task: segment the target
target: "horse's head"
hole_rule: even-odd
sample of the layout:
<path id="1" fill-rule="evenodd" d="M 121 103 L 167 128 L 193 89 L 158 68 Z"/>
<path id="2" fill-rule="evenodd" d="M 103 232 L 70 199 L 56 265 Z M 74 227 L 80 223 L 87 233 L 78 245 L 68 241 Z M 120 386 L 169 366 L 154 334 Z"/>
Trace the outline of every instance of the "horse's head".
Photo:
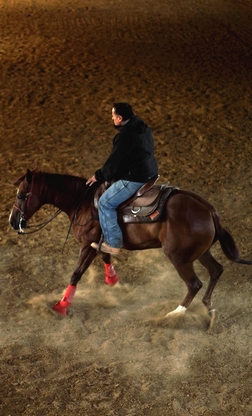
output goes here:
<path id="1" fill-rule="evenodd" d="M 37 176 L 39 176 L 39 173 L 36 169 L 32 171 L 28 169 L 25 175 L 19 178 L 13 185 L 18 186 L 17 195 L 16 201 L 14 203 L 9 218 L 9 224 L 14 230 L 18 230 L 23 234 L 23 228 L 27 228 L 27 222 L 42 205 L 42 203 L 39 197 Z"/>

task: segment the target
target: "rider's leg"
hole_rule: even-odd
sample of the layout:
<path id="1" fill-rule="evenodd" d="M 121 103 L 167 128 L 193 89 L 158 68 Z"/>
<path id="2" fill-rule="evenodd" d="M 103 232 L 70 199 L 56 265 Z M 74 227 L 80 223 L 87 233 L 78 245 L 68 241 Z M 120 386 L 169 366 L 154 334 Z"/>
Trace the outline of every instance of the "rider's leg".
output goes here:
<path id="1" fill-rule="evenodd" d="M 122 234 L 120 227 L 117 220 L 117 212 L 116 210 L 118 206 L 132 196 L 143 184 L 142 182 L 134 182 L 122 180 L 118 180 L 111 185 L 104 193 L 101 197 L 98 204 L 99 218 L 100 223 L 104 237 L 104 240 L 109 246 L 117 248 L 121 248 L 123 243 Z"/>

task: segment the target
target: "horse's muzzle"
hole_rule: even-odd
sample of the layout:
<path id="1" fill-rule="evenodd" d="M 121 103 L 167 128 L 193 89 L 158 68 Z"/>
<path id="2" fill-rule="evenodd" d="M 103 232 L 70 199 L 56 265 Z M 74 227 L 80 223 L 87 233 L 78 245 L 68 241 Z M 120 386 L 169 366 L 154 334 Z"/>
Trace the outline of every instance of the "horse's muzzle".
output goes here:
<path id="1" fill-rule="evenodd" d="M 27 221 L 23 218 L 18 219 L 20 220 L 15 220 L 11 214 L 9 218 L 9 223 L 10 227 L 14 230 L 20 230 L 20 232 L 23 228 L 27 228 Z"/>

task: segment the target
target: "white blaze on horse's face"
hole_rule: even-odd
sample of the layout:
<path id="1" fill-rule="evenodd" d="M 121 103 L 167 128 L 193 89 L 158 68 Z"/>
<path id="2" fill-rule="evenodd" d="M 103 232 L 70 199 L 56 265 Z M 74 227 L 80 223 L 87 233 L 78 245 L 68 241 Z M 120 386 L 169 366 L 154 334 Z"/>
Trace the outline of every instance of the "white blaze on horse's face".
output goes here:
<path id="1" fill-rule="evenodd" d="M 9 223 L 12 228 L 13 228 L 12 221 L 13 209 L 12 207 L 9 217 Z"/>
<path id="2" fill-rule="evenodd" d="M 13 205 L 9 218 L 9 223 L 12 228 L 16 230 L 18 230 L 19 228 L 20 233 L 23 233 L 23 228 L 27 227 L 27 222 L 29 219 L 31 215 L 30 215 L 28 207 L 29 207 L 32 193 L 30 189 L 31 189 L 31 186 L 27 181 L 23 180 L 20 184 L 20 185 L 17 191 L 17 197 L 15 202 Z"/>
<path id="3" fill-rule="evenodd" d="M 13 212 L 15 204 L 14 206 L 13 204 L 13 206 L 10 213 L 9 218 L 9 223 L 12 228 L 15 229 L 14 224 L 12 217 L 13 217 Z M 18 197 L 18 194 L 19 190 L 18 191 L 18 188 L 16 193 Z"/>
<path id="4" fill-rule="evenodd" d="M 9 217 L 9 223 L 12 228 L 14 228 L 13 225 L 13 221 L 12 221 L 14 206 L 16 204 L 14 204 L 11 210 Z M 18 194 L 19 190 L 17 188 L 17 192 L 16 193 L 18 197 Z"/>

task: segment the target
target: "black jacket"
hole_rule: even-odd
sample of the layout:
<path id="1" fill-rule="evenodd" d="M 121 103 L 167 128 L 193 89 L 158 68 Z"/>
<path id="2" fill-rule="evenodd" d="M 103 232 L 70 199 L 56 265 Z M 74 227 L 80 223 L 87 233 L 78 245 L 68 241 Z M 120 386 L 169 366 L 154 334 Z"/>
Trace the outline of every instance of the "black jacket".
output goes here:
<path id="1" fill-rule="evenodd" d="M 158 174 L 158 167 L 157 162 L 154 156 L 154 143 L 151 129 L 144 122 L 139 116 L 133 116 L 126 124 L 118 127 L 119 133 L 114 137 L 112 150 L 108 158 L 100 170 L 95 171 L 95 177 L 98 181 L 105 182 L 103 181 L 113 182 L 120 179 L 138 182 L 147 182 L 149 179 Z"/>

